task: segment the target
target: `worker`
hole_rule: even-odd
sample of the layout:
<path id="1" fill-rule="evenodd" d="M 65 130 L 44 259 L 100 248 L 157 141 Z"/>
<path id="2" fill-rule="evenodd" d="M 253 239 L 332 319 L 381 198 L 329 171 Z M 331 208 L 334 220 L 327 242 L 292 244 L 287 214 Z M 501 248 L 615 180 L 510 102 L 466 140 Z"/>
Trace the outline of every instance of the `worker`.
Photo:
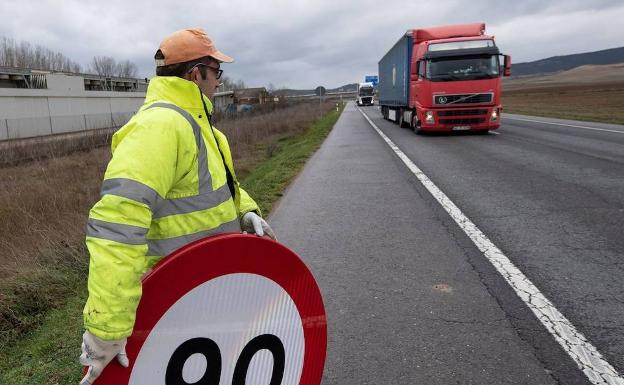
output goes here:
<path id="1" fill-rule="evenodd" d="M 217 49 L 209 37 L 202 29 L 186 29 L 175 32 L 163 40 L 155 55 L 157 76 L 150 80 L 143 106 L 112 138 L 112 156 L 105 173 L 100 199 L 89 212 L 86 241 L 90 256 L 88 287 L 89 295 L 83 312 L 85 331 L 83 335 L 81 363 L 89 368 L 80 385 L 91 385 L 115 357 L 120 365 L 128 368 L 129 362 L 125 350 L 126 339 L 132 333 L 136 311 L 141 295 L 141 278 L 155 263 L 175 250 L 193 241 L 212 235 L 227 232 L 243 232 L 276 239 L 272 229 L 261 216 L 258 206 L 240 186 L 235 174 L 230 150 L 225 136 L 213 127 L 211 120 L 213 107 L 210 99 L 218 86 L 222 74 L 221 63 L 229 63 L 234 60 Z"/>

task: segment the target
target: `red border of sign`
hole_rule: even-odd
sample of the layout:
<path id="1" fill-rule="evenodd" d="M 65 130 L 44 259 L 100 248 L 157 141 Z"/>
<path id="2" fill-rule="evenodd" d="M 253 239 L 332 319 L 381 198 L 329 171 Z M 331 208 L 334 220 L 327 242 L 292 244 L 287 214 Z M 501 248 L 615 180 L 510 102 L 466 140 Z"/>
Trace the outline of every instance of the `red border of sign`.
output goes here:
<path id="1" fill-rule="evenodd" d="M 302 320 L 305 344 L 304 361 L 300 385 L 319 385 L 321 380 L 325 361 L 327 344 L 327 329 L 325 312 L 320 291 L 310 271 L 297 255 L 284 246 L 272 240 L 251 235 L 235 234 L 226 234 L 194 242 L 176 251 L 159 263 L 143 281 L 143 294 L 137 310 L 137 315 L 133 334 L 128 338 L 127 353 L 130 360 L 130 367 L 126 370 L 113 361 L 97 380 L 95 384 L 128 384 L 133 365 L 144 342 L 152 329 L 169 308 L 179 299 L 191 290 L 205 282 L 224 275 L 236 273 L 249 273 L 256 274 L 269 278 L 281 286 L 293 299 Z"/>

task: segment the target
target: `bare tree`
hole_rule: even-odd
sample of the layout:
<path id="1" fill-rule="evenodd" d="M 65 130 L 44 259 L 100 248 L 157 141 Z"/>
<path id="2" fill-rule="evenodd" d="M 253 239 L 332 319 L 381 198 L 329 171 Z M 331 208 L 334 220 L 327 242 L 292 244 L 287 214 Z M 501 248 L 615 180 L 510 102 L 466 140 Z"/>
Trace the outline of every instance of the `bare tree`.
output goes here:
<path id="1" fill-rule="evenodd" d="M 32 50 L 28 42 L 21 41 L 17 46 L 14 54 L 15 60 L 15 67 L 27 68 L 30 60 L 29 60 L 32 56 Z"/>
<path id="2" fill-rule="evenodd" d="M 116 72 L 118 77 L 132 78 L 136 78 L 138 73 L 138 69 L 136 65 L 132 62 L 128 60 L 125 60 L 118 63 Z"/>
<path id="3" fill-rule="evenodd" d="M 124 60 L 118 63 L 114 58 L 106 56 L 94 56 L 90 65 L 89 71 L 98 75 L 109 77 L 113 76 L 129 78 L 135 78 L 138 74 L 138 67 L 132 62 L 128 60 Z"/>
<path id="4" fill-rule="evenodd" d="M 111 76 L 115 76 L 117 72 L 117 64 L 114 58 L 105 56 L 95 56 L 92 60 L 90 67 L 90 71 L 98 75 L 110 77 Z"/>
<path id="5" fill-rule="evenodd" d="M 10 66 L 10 67 L 14 66 L 14 48 L 15 44 L 14 40 L 3 37 L 1 42 L 2 46 L 0 49 L 0 65 L 5 66 Z"/>
<path id="6" fill-rule="evenodd" d="M 220 79 L 222 84 L 219 88 L 220 91 L 229 91 L 233 90 L 232 83 L 231 79 L 229 77 L 225 76 L 224 76 Z"/>
<path id="7" fill-rule="evenodd" d="M 237 89 L 242 89 L 246 88 L 246 84 L 241 80 L 234 80 L 226 76 L 225 76 L 221 78 L 221 82 L 223 83 L 223 86 L 218 89 L 221 91 L 231 91 Z"/>
<path id="8" fill-rule="evenodd" d="M 77 63 L 72 61 L 62 54 L 37 45 L 33 47 L 29 42 L 20 41 L 18 44 L 15 40 L 4 37 L 0 40 L 0 65 L 3 66 L 35 69 L 70 72 L 80 72 L 81 66 Z"/>

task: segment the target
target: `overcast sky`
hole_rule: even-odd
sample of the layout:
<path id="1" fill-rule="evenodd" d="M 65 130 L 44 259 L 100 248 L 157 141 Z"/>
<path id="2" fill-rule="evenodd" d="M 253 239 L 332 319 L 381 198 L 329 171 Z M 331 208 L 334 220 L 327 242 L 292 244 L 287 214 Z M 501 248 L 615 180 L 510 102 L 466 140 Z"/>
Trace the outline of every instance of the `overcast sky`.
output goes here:
<path id="1" fill-rule="evenodd" d="M 536 60 L 556 55 L 577 53 L 624 46 L 624 0 L 519 0 L 515 1 L 491 0 L 454 1 L 450 0 L 328 0 L 200 1 L 154 0 L 150 1 L 116 0 L 87 1 L 0 0 L 0 36 L 26 41 L 58 51 L 86 67 L 94 56 L 111 56 L 118 60 L 130 60 L 138 65 L 141 77 L 154 76 L 154 54 L 161 40 L 169 33 L 186 27 L 200 27 L 206 30 L 221 51 L 235 58 L 235 63 L 222 65 L 226 75 L 234 79 L 241 79 L 249 86 L 268 86 L 295 88 L 312 88 L 321 85 L 331 88 L 363 80 L 364 75 L 377 73 L 377 62 L 407 29 L 458 23 L 485 22 L 488 34 L 495 35 L 497 43 L 503 53 L 512 55 L 514 63 Z"/>

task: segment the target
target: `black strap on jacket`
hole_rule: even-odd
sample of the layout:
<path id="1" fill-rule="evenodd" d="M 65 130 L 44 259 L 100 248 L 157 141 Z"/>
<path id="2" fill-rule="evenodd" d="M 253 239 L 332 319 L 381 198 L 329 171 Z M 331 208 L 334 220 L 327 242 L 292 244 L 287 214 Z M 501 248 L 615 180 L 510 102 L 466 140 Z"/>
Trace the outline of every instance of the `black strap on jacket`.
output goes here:
<path id="1" fill-rule="evenodd" d="M 235 198 L 235 190 L 233 177 L 232 173 L 226 163 L 223 152 L 221 150 L 219 141 L 215 133 L 211 120 L 211 116 L 209 113 L 200 88 L 198 87 L 200 94 L 200 96 L 206 116 L 218 149 L 221 156 L 226 173 L 227 183 L 233 199 Z"/>

